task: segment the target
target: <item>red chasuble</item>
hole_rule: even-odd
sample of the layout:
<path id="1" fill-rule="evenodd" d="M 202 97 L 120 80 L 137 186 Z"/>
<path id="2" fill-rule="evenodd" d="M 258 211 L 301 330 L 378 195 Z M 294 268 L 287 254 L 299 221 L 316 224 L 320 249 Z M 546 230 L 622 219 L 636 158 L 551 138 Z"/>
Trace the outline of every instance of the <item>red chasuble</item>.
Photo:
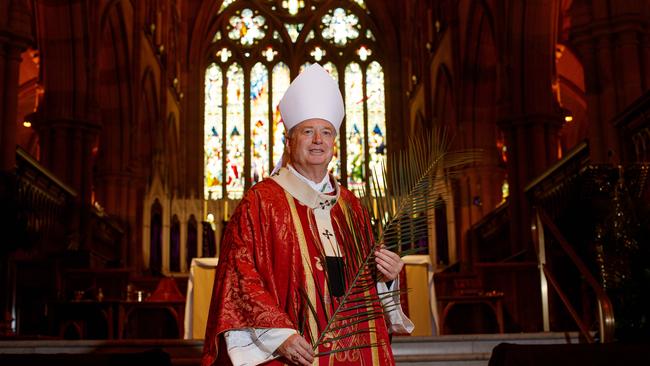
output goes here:
<path id="1" fill-rule="evenodd" d="M 334 195 L 319 194 L 286 169 L 281 169 L 278 175 L 258 183 L 249 190 L 235 211 L 226 229 L 221 249 L 205 336 L 202 365 L 231 365 L 223 335 L 226 331 L 244 328 L 294 328 L 309 341 L 319 337 L 326 324 L 326 314 L 332 315 L 329 303 L 336 303 L 341 299 L 330 295 L 325 279 L 322 241 L 324 237 L 329 238 L 331 233 L 319 233 L 324 214 L 328 215 L 345 263 L 346 244 L 342 237 L 342 225 L 346 225 L 346 213 L 361 222 L 369 222 L 359 200 L 349 191 L 341 186 Z M 346 313 L 347 327 L 340 322 L 334 330 L 326 334 L 325 339 L 337 339 L 339 335 L 354 333 L 353 336 L 322 344 L 316 352 L 325 354 L 316 358 L 313 365 L 394 365 L 394 360 L 390 346 L 386 324 L 383 315 L 357 324 L 352 313 Z M 316 307 L 316 317 L 308 308 L 304 299 L 307 295 Z M 279 358 L 265 364 L 270 365 L 291 364 L 286 359 Z M 381 304 L 374 304 L 370 310 L 381 313 Z M 340 352 L 328 353 L 335 349 L 360 347 Z M 366 292 L 376 293 L 376 286 L 371 286 Z M 341 206 L 349 207 L 345 213 Z M 368 242 L 367 251 L 373 243 Z"/>

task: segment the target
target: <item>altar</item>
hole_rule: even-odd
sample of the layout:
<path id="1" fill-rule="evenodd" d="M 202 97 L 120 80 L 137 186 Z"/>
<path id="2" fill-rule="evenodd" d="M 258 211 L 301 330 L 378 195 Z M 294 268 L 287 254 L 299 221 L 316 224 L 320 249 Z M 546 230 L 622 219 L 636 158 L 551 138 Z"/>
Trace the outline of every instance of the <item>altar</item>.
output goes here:
<path id="1" fill-rule="evenodd" d="M 438 317 L 433 277 L 434 273 L 434 268 L 428 255 L 412 255 L 403 257 L 405 263 L 406 287 L 410 290 L 407 294 L 408 304 L 408 315 L 415 325 L 415 329 L 411 335 L 416 336 L 429 336 L 438 334 Z M 184 339 L 204 339 L 205 332 L 216 268 L 218 262 L 218 258 L 194 258 L 191 263 L 188 281 L 185 311 Z"/>

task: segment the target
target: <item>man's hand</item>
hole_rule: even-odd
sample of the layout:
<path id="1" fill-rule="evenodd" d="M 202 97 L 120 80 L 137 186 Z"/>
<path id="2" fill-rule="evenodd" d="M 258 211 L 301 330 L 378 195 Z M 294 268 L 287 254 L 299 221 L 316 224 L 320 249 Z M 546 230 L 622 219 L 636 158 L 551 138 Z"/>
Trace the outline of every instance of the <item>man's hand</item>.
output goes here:
<path id="1" fill-rule="evenodd" d="M 375 251 L 377 270 L 378 269 L 380 273 L 379 281 L 385 282 L 395 280 L 398 276 L 404 265 L 403 261 L 399 255 L 393 252 L 383 248 Z"/>
<path id="2" fill-rule="evenodd" d="M 297 334 L 294 334 L 289 337 L 278 347 L 276 352 L 291 362 L 296 365 L 303 365 L 308 366 L 312 364 L 314 360 L 314 353 L 310 344 L 301 336 Z"/>

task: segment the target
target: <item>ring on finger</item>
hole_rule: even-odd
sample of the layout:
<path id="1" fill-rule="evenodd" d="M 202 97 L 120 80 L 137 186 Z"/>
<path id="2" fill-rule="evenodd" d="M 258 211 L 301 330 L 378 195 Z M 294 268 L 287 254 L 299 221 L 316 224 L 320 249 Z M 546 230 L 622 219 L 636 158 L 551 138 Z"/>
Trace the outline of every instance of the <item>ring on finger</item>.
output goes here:
<path id="1" fill-rule="evenodd" d="M 298 354 L 294 354 L 291 356 L 291 360 L 293 361 L 297 361 L 299 360 L 299 356 Z"/>

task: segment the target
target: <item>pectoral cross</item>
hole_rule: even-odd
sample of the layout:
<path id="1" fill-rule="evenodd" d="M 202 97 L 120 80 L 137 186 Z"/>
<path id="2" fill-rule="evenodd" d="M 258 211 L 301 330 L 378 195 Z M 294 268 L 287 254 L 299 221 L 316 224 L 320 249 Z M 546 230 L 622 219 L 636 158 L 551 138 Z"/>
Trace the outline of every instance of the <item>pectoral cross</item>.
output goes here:
<path id="1" fill-rule="evenodd" d="M 330 237 L 335 235 L 333 235 L 333 234 L 328 231 L 328 229 L 326 229 L 324 233 L 321 234 L 326 237 L 327 237 L 328 240 L 330 240 Z"/>

